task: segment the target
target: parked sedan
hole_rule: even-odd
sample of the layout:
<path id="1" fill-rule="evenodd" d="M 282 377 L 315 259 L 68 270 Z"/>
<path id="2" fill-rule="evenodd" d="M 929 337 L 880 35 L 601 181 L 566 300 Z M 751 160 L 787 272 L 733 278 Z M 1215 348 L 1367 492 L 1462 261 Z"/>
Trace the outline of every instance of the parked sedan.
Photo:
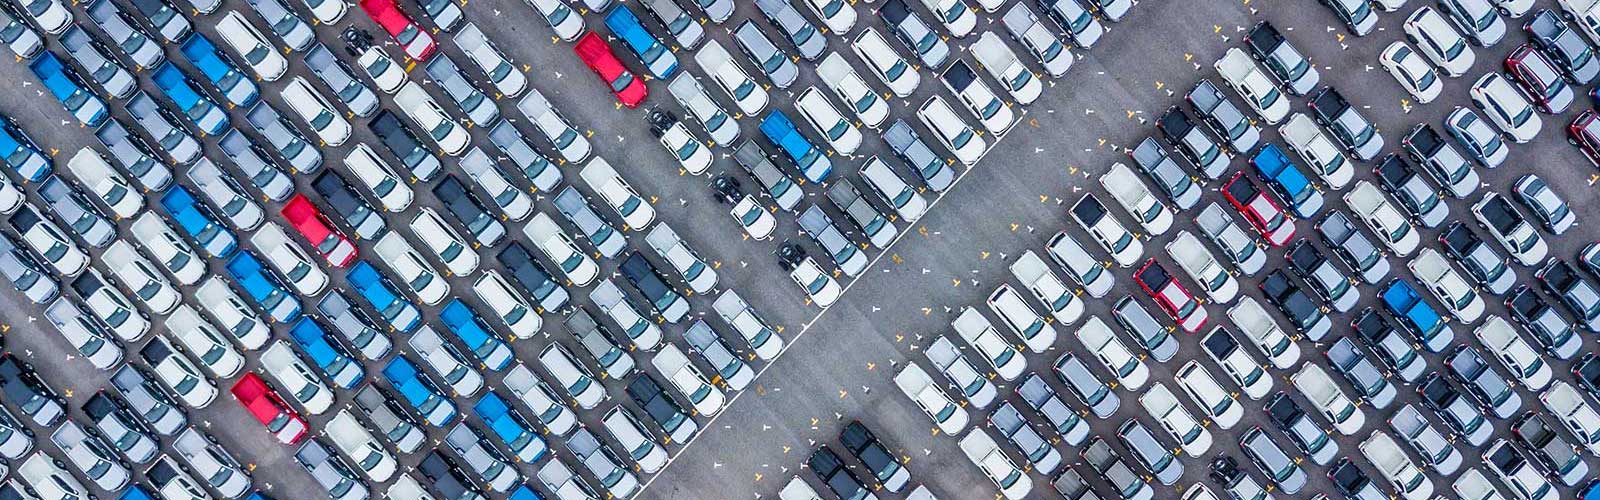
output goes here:
<path id="1" fill-rule="evenodd" d="M 1485 112 L 1506 137 L 1517 143 L 1525 143 L 1533 139 L 1542 128 L 1542 119 L 1535 114 L 1533 105 L 1524 98 L 1519 90 L 1498 73 L 1491 72 L 1478 79 L 1471 88 L 1469 94 L 1473 106 Z"/>
<path id="2" fill-rule="evenodd" d="M 1512 51 L 1505 61 L 1505 66 L 1511 76 L 1519 85 L 1525 96 L 1530 97 L 1534 106 L 1544 113 L 1555 114 L 1562 114 L 1574 100 L 1574 92 L 1557 67 L 1531 44 L 1526 44 Z"/>
<path id="3" fill-rule="evenodd" d="M 1229 148 L 1236 153 L 1241 154 L 1254 148 L 1260 142 L 1260 130 L 1248 117 L 1225 96 L 1217 86 L 1207 79 L 1203 79 L 1184 97 L 1200 115 L 1204 123 L 1228 144 Z M 1139 154 L 1132 152 L 1136 159 Z M 1289 47 L 1285 42 L 1282 47 Z"/>
<path id="4" fill-rule="evenodd" d="M 1525 174 L 1517 179 L 1512 189 L 1516 199 L 1533 212 L 1535 216 L 1546 230 L 1558 236 L 1573 226 L 1576 220 L 1575 214 L 1561 196 L 1543 179 L 1536 174 Z"/>
<path id="5" fill-rule="evenodd" d="M 1436 99 L 1444 87 L 1438 73 L 1409 45 L 1399 40 L 1390 44 L 1379 56 L 1379 62 L 1412 97 L 1420 104 L 1427 104 Z"/>

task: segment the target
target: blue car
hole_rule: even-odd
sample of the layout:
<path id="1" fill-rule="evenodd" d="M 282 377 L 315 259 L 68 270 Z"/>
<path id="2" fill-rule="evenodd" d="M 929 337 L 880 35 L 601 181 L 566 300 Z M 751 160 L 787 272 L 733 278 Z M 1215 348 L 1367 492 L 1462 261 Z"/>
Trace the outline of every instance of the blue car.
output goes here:
<path id="1" fill-rule="evenodd" d="M 153 493 L 148 490 L 145 486 L 138 484 L 133 484 L 117 498 L 120 500 L 155 500 L 156 498 Z"/>
<path id="2" fill-rule="evenodd" d="M 826 179 L 831 172 L 831 163 L 820 148 L 815 147 L 808 139 L 803 136 L 790 119 L 780 111 L 775 110 L 760 123 L 760 129 L 767 139 L 776 144 L 794 163 L 808 181 L 819 183 Z"/>
<path id="3" fill-rule="evenodd" d="M 182 186 L 174 186 L 169 188 L 160 200 L 162 206 L 185 232 L 206 252 L 212 257 L 226 259 L 235 253 L 238 249 L 235 236 L 217 221 L 221 219 L 216 217 L 209 207 L 202 205 Z"/>
<path id="4" fill-rule="evenodd" d="M 1429 352 L 1438 353 L 1450 345 L 1453 340 L 1453 332 L 1445 323 L 1439 313 L 1426 303 L 1420 294 L 1406 282 L 1396 279 L 1391 282 L 1381 295 L 1384 308 L 1399 319 L 1404 329 L 1426 348 Z"/>
<path id="5" fill-rule="evenodd" d="M 197 31 L 181 46 L 181 51 L 194 67 L 202 73 L 206 81 L 227 100 L 234 105 L 245 108 L 252 106 L 259 99 L 259 91 L 255 82 L 243 73 L 233 64 L 222 56 L 215 46 Z"/>
<path id="6" fill-rule="evenodd" d="M 325 329 L 309 317 L 303 317 L 289 329 L 289 335 L 301 349 L 336 386 L 343 389 L 352 389 L 364 379 L 364 371 L 361 364 L 353 359 L 343 346 L 330 339 Z"/>
<path id="7" fill-rule="evenodd" d="M 674 54 L 642 25 L 638 17 L 624 4 L 618 4 L 604 19 L 605 24 L 645 65 L 650 73 L 658 79 L 669 79 L 678 69 L 678 61 Z"/>
<path id="8" fill-rule="evenodd" d="M 1323 195 L 1313 187 L 1310 181 L 1276 144 L 1268 143 L 1249 161 L 1257 174 L 1274 194 L 1291 207 L 1296 216 L 1302 219 L 1310 219 L 1323 207 L 1324 201 Z"/>
<path id="9" fill-rule="evenodd" d="M 493 432 L 513 453 L 520 460 L 525 463 L 533 463 L 541 459 L 548 452 L 549 446 L 541 437 L 539 431 L 495 392 L 491 391 L 482 395 L 474 406 L 474 410 Z"/>
<path id="10" fill-rule="evenodd" d="M 487 369 L 496 371 L 506 368 L 513 359 L 514 355 L 507 345 L 495 335 L 494 331 L 483 322 L 480 316 L 459 299 L 453 299 L 440 311 L 440 317 L 447 329 L 466 345 Z"/>
<path id="11" fill-rule="evenodd" d="M 391 329 L 406 332 L 414 331 L 421 323 L 420 313 L 414 305 L 408 302 L 397 292 L 395 287 L 370 264 L 365 261 L 361 261 L 351 268 L 346 278 L 356 290 L 390 325 Z"/>
<path id="12" fill-rule="evenodd" d="M 42 153 L 37 145 L 15 121 L 8 116 L 0 115 L 0 160 L 15 173 L 27 181 L 38 182 L 48 177 L 53 171 L 53 167 L 48 157 Z"/>
<path id="13" fill-rule="evenodd" d="M 282 323 L 288 323 L 301 317 L 302 310 L 298 298 L 274 276 L 249 252 L 239 252 L 228 261 L 225 267 L 238 286 L 243 289 L 250 298 L 275 321 Z"/>
<path id="14" fill-rule="evenodd" d="M 63 105 L 65 109 L 83 124 L 91 128 L 97 128 L 109 118 L 109 112 L 104 101 L 87 88 L 82 77 L 72 68 L 68 67 L 52 52 L 47 51 L 30 63 L 29 67 L 42 82 L 46 89 Z"/>
<path id="15" fill-rule="evenodd" d="M 161 65 L 153 74 L 152 79 L 165 96 L 178 106 L 185 117 L 205 135 L 217 135 L 229 129 L 229 120 L 224 110 L 198 91 L 178 68 L 169 61 Z"/>
<path id="16" fill-rule="evenodd" d="M 521 485 L 514 489 L 509 496 L 509 500 L 544 500 L 544 498 L 536 491 L 526 485 Z M 1592 500 L 1587 498 L 1583 500 Z M 1600 498 L 1599 494 L 1596 498 Z"/>
<path id="17" fill-rule="evenodd" d="M 404 356 L 397 356 L 382 369 L 383 374 L 394 388 L 400 393 L 402 398 L 430 424 L 437 427 L 442 427 L 452 422 L 457 417 L 457 409 L 444 392 L 429 380 Z"/>

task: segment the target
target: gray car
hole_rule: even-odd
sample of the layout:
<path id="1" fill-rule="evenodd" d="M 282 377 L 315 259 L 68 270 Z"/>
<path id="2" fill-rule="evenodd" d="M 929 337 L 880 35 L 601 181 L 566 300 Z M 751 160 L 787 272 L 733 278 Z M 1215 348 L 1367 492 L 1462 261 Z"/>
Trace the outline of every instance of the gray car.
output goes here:
<path id="1" fill-rule="evenodd" d="M 148 37 L 128 15 L 120 7 L 110 0 L 97 0 L 88 4 L 87 11 L 90 18 L 131 61 L 140 68 L 154 68 L 164 61 L 165 57 L 159 42 Z"/>
<path id="2" fill-rule="evenodd" d="M 371 424 L 370 429 L 381 435 L 384 440 L 394 445 L 400 453 L 410 453 L 419 449 L 425 440 L 424 432 L 418 422 L 412 418 L 408 412 L 400 408 L 397 397 L 373 384 L 368 384 L 356 392 L 353 398 L 354 405 L 364 413 Z"/>
<path id="3" fill-rule="evenodd" d="M 0 43 L 6 44 L 16 56 L 26 59 L 30 59 L 39 54 L 45 49 L 44 39 L 21 19 L 28 17 L 19 9 L 13 9 L 9 4 L 0 8 Z"/>
<path id="4" fill-rule="evenodd" d="M 1423 463 L 1431 467 L 1440 474 L 1447 476 L 1456 473 L 1463 460 L 1463 456 L 1454 446 L 1452 440 L 1433 426 L 1413 404 L 1404 404 L 1388 420 L 1388 424 L 1413 451 L 1422 458 Z"/>
<path id="5" fill-rule="evenodd" d="M 1502 164 L 1508 155 L 1509 149 L 1505 144 L 1504 139 L 1497 129 L 1470 109 L 1457 106 L 1444 120 L 1446 130 L 1474 159 L 1487 168 L 1494 168 Z"/>
<path id="6" fill-rule="evenodd" d="M 165 436 L 171 436 L 186 427 L 188 420 L 186 415 L 166 393 L 139 368 L 131 364 L 125 364 L 112 375 L 109 381 L 115 392 L 111 400 L 117 406 L 136 415 L 156 433 Z"/>
<path id="7" fill-rule="evenodd" d="M 861 234 L 877 248 L 886 248 L 898 234 L 898 230 L 890 218 L 871 204 L 851 180 L 846 178 L 836 181 L 826 193 L 826 197 L 837 207 L 861 230 Z"/>
<path id="8" fill-rule="evenodd" d="M 324 167 L 324 156 L 311 144 L 276 110 L 262 100 L 246 113 L 247 120 L 273 150 L 277 152 L 286 162 L 294 173 L 305 174 L 314 174 Z"/>
<path id="9" fill-rule="evenodd" d="M 626 248 L 626 241 L 623 234 L 598 214 L 575 187 L 568 185 L 561 190 L 553 200 L 557 209 L 567 220 L 578 228 L 581 234 L 587 238 L 590 244 L 594 246 L 602 257 L 613 258 Z"/>
<path id="10" fill-rule="evenodd" d="M 162 191 L 172 184 L 171 171 L 165 163 L 151 158 L 155 154 L 142 137 L 132 134 L 117 120 L 109 120 L 94 132 L 100 144 L 105 146 L 113 159 L 143 187 L 148 191 Z"/>
<path id="11" fill-rule="evenodd" d="M 1153 490 L 1143 476 L 1134 472 L 1104 439 L 1098 437 L 1080 452 L 1080 456 L 1125 500 L 1149 500 L 1154 498 Z"/>
<path id="12" fill-rule="evenodd" d="M 1356 395 L 1365 400 L 1377 409 L 1385 408 L 1392 403 L 1397 391 L 1394 386 L 1386 378 L 1385 373 L 1381 370 L 1347 337 L 1342 337 L 1323 353 L 1336 372 L 1343 376 L 1345 380 L 1355 388 Z"/>
<path id="13" fill-rule="evenodd" d="M 266 20 L 272 32 L 282 39 L 291 50 L 298 51 L 306 51 L 316 40 L 314 34 L 309 24 L 298 15 L 295 11 L 291 10 L 278 0 L 247 0 L 254 11 Z"/>
<path id="14" fill-rule="evenodd" d="M 143 422 L 123 408 L 118 407 L 110 397 L 103 393 L 98 393 L 88 399 L 82 406 L 83 413 L 88 417 L 87 421 L 98 435 L 105 437 L 122 456 L 134 463 L 146 463 L 155 458 L 159 449 L 158 443 Z"/>
<path id="15" fill-rule="evenodd" d="M 1477 189 L 1479 182 L 1478 175 L 1473 171 L 1471 163 L 1454 147 L 1444 141 L 1443 137 L 1428 124 L 1421 124 L 1413 128 L 1402 140 L 1402 147 L 1411 158 L 1423 167 L 1433 180 L 1457 198 L 1465 198 Z"/>
<path id="16" fill-rule="evenodd" d="M 766 19 L 783 31 L 788 40 L 796 46 L 801 57 L 809 61 L 814 61 L 820 58 L 826 48 L 825 38 L 818 29 L 787 0 L 756 0 L 755 3 Z"/>
<path id="17" fill-rule="evenodd" d="M 889 145 L 895 156 L 908 164 L 928 188 L 940 193 L 951 186 L 955 177 L 954 170 L 947 161 L 939 156 L 919 135 L 912 126 L 903 121 L 897 119 L 882 135 L 883 140 Z"/>
<path id="18" fill-rule="evenodd" d="M 1104 382 L 1090 370 L 1088 366 L 1071 353 L 1065 353 L 1055 363 L 1052 370 L 1060 382 L 1067 386 L 1072 393 L 1099 418 L 1107 418 L 1120 407 L 1120 399 L 1108 384 Z"/>
<path id="19" fill-rule="evenodd" d="M 1078 412 L 1067 405 L 1038 373 L 1029 373 L 1015 390 L 1029 407 L 1042 416 L 1055 432 L 1070 446 L 1076 446 L 1088 439 L 1090 431 L 1088 424 Z"/>
<path id="20" fill-rule="evenodd" d="M 321 81 L 328 86 L 343 104 L 357 117 L 367 117 L 376 112 L 380 103 L 375 94 L 364 82 L 354 76 L 356 74 L 343 61 L 339 59 L 324 45 L 316 42 L 305 55 L 304 62 Z"/>
<path id="21" fill-rule="evenodd" d="M 90 201 L 89 196 L 75 186 L 62 181 L 59 176 L 52 176 L 40 186 L 39 193 L 51 210 L 73 233 L 90 246 L 99 248 L 108 245 L 116 234 L 116 230 L 106 214 L 96 205 Z"/>
<path id="22" fill-rule="evenodd" d="M 31 249 L 16 241 L 10 235 L 0 234 L 0 273 L 11 283 L 12 287 L 37 304 L 44 304 L 60 296 L 60 286 L 47 268 L 40 262 Z"/>
<path id="23" fill-rule="evenodd" d="M 74 26 L 58 38 L 69 56 L 85 70 L 84 74 L 110 96 L 118 99 L 125 98 L 137 88 L 137 78 L 112 56 L 106 46 L 78 27 Z"/>
<path id="24" fill-rule="evenodd" d="M 638 479 L 612 449 L 600 442 L 594 434 L 586 428 L 581 427 L 567 439 L 567 446 L 585 467 L 598 479 L 609 495 L 618 498 L 627 498 L 635 492 L 639 485 Z"/>
<path id="25" fill-rule="evenodd" d="M 612 336 L 605 332 L 605 327 L 583 308 L 579 305 L 563 322 L 567 329 L 571 331 L 585 351 L 592 356 L 605 376 L 614 379 L 621 379 L 632 373 L 636 365 L 633 356 L 615 341 Z"/>
<path id="26" fill-rule="evenodd" d="M 1561 196 L 1544 180 L 1536 174 L 1525 174 L 1517 179 L 1513 187 L 1513 193 L 1518 201 L 1528 208 L 1546 230 L 1558 235 L 1562 234 L 1575 225 L 1575 214 Z"/>
<path id="27" fill-rule="evenodd" d="M 699 45 L 704 35 L 704 29 L 696 20 L 673 0 L 643 0 L 643 6 L 646 11 L 663 25 L 681 48 L 686 49 L 692 49 Z"/>
<path id="28" fill-rule="evenodd" d="M 1164 485 L 1173 485 L 1184 473 L 1182 462 L 1146 427 L 1136 419 L 1130 419 L 1118 428 L 1117 435 L 1122 444 L 1131 450 L 1136 460 L 1148 470 L 1158 482 Z M 1286 493 L 1293 493 L 1297 490 L 1286 489 Z"/>
<path id="29" fill-rule="evenodd" d="M 1504 22 L 1497 13 L 1495 6 L 1488 0 L 1438 0 L 1439 8 L 1458 30 L 1477 45 L 1488 47 L 1495 45 L 1504 37 L 1507 29 Z"/>
<path id="30" fill-rule="evenodd" d="M 317 311 L 335 333 L 342 337 L 343 343 L 349 345 L 363 357 L 369 359 L 381 359 L 389 353 L 392 347 L 392 343 L 387 334 L 378 328 L 372 318 L 364 311 L 353 306 L 351 301 L 341 292 L 335 291 L 324 296 L 317 304 Z"/>
<path id="31" fill-rule="evenodd" d="M 532 182 L 533 187 L 541 191 L 551 191 L 563 180 L 563 175 L 551 159 L 533 147 L 523 135 L 508 121 L 503 121 L 496 124 L 489 132 L 490 141 L 503 156 L 502 160 L 507 161 Z"/>
<path id="32" fill-rule="evenodd" d="M 754 140 L 746 140 L 738 146 L 733 155 L 736 162 L 753 178 L 758 182 L 780 209 L 788 211 L 793 209 L 803 198 L 803 191 L 791 177 L 780 170 L 773 162 L 769 154 Z"/>
<path id="33" fill-rule="evenodd" d="M 445 435 L 446 445 L 460 457 L 466 469 L 477 475 L 490 490 L 497 492 L 505 492 L 522 480 L 512 462 L 493 446 L 481 432 L 462 420 Z"/>
<path id="34" fill-rule="evenodd" d="M 266 152 L 237 130 L 230 130 L 218 143 L 219 147 L 229 158 L 237 171 L 269 199 L 275 201 L 282 201 L 288 198 L 294 191 L 295 186 L 289 174 L 276 164 Z"/>
<path id="35" fill-rule="evenodd" d="M 821 247 L 844 274 L 854 277 L 859 275 L 865 268 L 868 260 L 865 253 L 851 241 L 833 220 L 817 205 L 812 205 L 799 216 L 799 224 L 809 237 Z"/>
<path id="36" fill-rule="evenodd" d="M 1260 140 L 1259 128 L 1210 81 L 1203 78 L 1186 96 L 1186 100 L 1193 106 L 1213 132 L 1224 139 L 1232 150 L 1240 154 L 1252 150 Z"/>
<path id="37" fill-rule="evenodd" d="M 737 27 L 733 33 L 741 52 L 769 78 L 773 85 L 779 88 L 786 88 L 794 82 L 799 73 L 798 66 L 780 49 L 773 43 L 753 20 L 746 20 Z"/>
<path id="38" fill-rule="evenodd" d="M 130 115 L 150 137 L 154 138 L 158 146 L 177 164 L 187 165 L 201 157 L 200 143 L 176 124 L 167 110 L 161 108 L 145 92 L 139 91 L 126 104 L 126 108 Z"/>
<path id="39" fill-rule="evenodd" d="M 891 27 L 892 34 L 909 50 L 917 55 L 924 65 L 933 68 L 941 67 L 947 60 L 951 52 L 949 47 L 934 30 L 909 8 L 905 0 L 886 0 L 876 13 Z"/>
<path id="40" fill-rule="evenodd" d="M 351 468 L 341 458 L 334 454 L 319 439 L 311 438 L 295 453 L 294 458 L 327 494 L 329 499 L 340 500 L 353 500 L 368 497 L 368 490 L 365 482 L 353 473 Z"/>
<path id="41" fill-rule="evenodd" d="M 1299 492 L 1307 483 L 1307 475 L 1259 425 L 1248 430 L 1240 437 L 1239 446 L 1254 465 L 1286 494 L 1293 495 Z"/>
<path id="42" fill-rule="evenodd" d="M 480 127 L 490 127 L 500 118 L 499 108 L 496 103 L 477 88 L 461 71 L 459 67 L 445 53 L 436 53 L 425 65 L 425 72 L 463 112 L 472 123 Z"/>
<path id="43" fill-rule="evenodd" d="M 1117 323 L 1139 340 L 1138 344 L 1158 362 L 1164 362 L 1172 358 L 1178 348 L 1178 342 L 1162 324 L 1131 296 L 1125 296 L 1114 305 L 1113 313 Z"/>
<path id="44" fill-rule="evenodd" d="M 1050 475 L 1062 465 L 1062 458 L 1060 452 L 1031 426 L 1021 412 L 1009 402 L 1000 405 L 989 418 L 989 422 L 1001 435 L 1009 443 L 1022 453 L 1040 474 Z"/>
<path id="45" fill-rule="evenodd" d="M 1188 172 L 1184 171 L 1155 137 L 1147 137 L 1128 153 L 1138 169 L 1155 182 L 1157 188 L 1171 200 L 1177 210 L 1185 210 L 1193 207 L 1199 200 L 1201 192 L 1200 186 L 1196 184 Z"/>
<path id="46" fill-rule="evenodd" d="M 707 323 L 703 320 L 696 320 L 683 335 L 690 346 L 690 350 L 700 356 L 706 363 L 714 368 L 716 373 L 732 390 L 742 390 L 754 377 L 754 370 L 741 358 L 730 344 Z"/>
<path id="47" fill-rule="evenodd" d="M 1353 270 L 1368 284 L 1376 284 L 1389 274 L 1390 264 L 1374 243 L 1363 233 L 1359 231 L 1349 217 L 1342 212 L 1333 212 L 1313 227 L 1319 233 L 1325 243 L 1341 261 Z"/>
<path id="48" fill-rule="evenodd" d="M 1266 259 L 1266 252 L 1258 247 L 1255 238 L 1243 230 L 1234 222 L 1234 218 L 1217 203 L 1209 203 L 1194 219 L 1203 235 L 1212 243 L 1222 250 L 1223 255 L 1244 275 L 1253 275 L 1264 266 Z"/>

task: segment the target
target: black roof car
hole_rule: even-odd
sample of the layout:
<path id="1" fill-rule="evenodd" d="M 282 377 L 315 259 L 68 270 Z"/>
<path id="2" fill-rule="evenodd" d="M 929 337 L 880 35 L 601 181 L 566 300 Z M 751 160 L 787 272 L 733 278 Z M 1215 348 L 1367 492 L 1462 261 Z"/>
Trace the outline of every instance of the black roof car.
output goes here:
<path id="1" fill-rule="evenodd" d="M 1580 275 L 1574 267 L 1560 258 L 1552 260 L 1535 274 L 1544 290 L 1553 295 L 1557 295 L 1570 313 L 1573 313 L 1586 328 L 1592 331 L 1600 331 L 1596 326 L 1600 321 L 1600 290 L 1591 282 Z"/>
<path id="2" fill-rule="evenodd" d="M 1525 285 L 1520 285 L 1506 297 L 1505 303 L 1513 320 L 1525 327 L 1548 353 L 1562 359 L 1570 358 L 1572 353 L 1561 352 L 1576 335 L 1570 322 L 1554 309 L 1548 306 L 1543 299 L 1532 289 Z"/>
<path id="3" fill-rule="evenodd" d="M 1327 259 L 1321 251 L 1308 240 L 1302 239 L 1290 246 L 1286 254 L 1289 269 L 1295 275 L 1305 281 L 1310 289 L 1324 302 L 1332 302 L 1336 295 L 1340 297 L 1349 292 L 1350 280 Z"/>
<path id="4" fill-rule="evenodd" d="M 1577 381 L 1579 386 L 1597 397 L 1600 397 L 1600 358 L 1593 353 L 1586 353 L 1572 365 L 1571 371 Z"/>
<path id="5" fill-rule="evenodd" d="M 1524 216 L 1514 208 L 1504 196 L 1488 196 L 1481 204 L 1479 210 L 1483 218 L 1487 220 L 1492 229 L 1502 234 L 1509 235 L 1525 222 Z"/>
<path id="6" fill-rule="evenodd" d="M 807 461 L 807 465 L 811 468 L 836 495 L 845 500 L 860 500 L 872 496 L 869 490 L 861 480 L 854 475 L 844 464 L 825 444 L 813 452 Z"/>
<path id="7" fill-rule="evenodd" d="M 1325 87 L 1311 97 L 1310 106 L 1314 120 L 1330 130 L 1337 141 L 1360 160 L 1371 160 L 1382 147 L 1383 141 L 1374 124 L 1363 116 L 1341 93 L 1330 87 Z"/>
<path id="8" fill-rule="evenodd" d="M 842 444 L 867 467 L 868 471 L 872 472 L 879 482 L 885 481 L 892 477 L 903 468 L 893 452 L 886 446 L 868 429 L 859 421 L 853 421 L 842 430 L 839 438 Z"/>
<path id="9" fill-rule="evenodd" d="M 552 277 L 552 274 L 519 242 L 513 241 L 497 254 L 496 259 L 505 267 L 513 281 L 532 294 L 536 299 L 542 303 L 544 298 L 562 288 Z"/>
<path id="10" fill-rule="evenodd" d="M 1521 400 L 1507 380 L 1490 367 L 1486 359 L 1471 345 L 1459 345 L 1444 361 L 1447 368 L 1447 374 L 1463 386 L 1483 410 L 1502 418 L 1508 417 L 1511 413 L 1520 407 Z"/>
<path id="11" fill-rule="evenodd" d="M 1296 328 L 1304 332 L 1325 318 L 1317 303 L 1297 285 L 1280 269 L 1269 272 L 1258 286 L 1269 302 L 1285 315 Z"/>
<path id="12" fill-rule="evenodd" d="M 1254 26 L 1248 34 L 1245 40 L 1250 53 L 1267 67 L 1268 72 L 1287 87 L 1294 89 L 1299 86 L 1291 84 L 1313 69 L 1310 62 L 1288 41 L 1284 35 L 1269 22 L 1263 21 Z M 1294 94 L 1304 94 L 1297 90 Z"/>
<path id="13" fill-rule="evenodd" d="M 1172 143 L 1185 158 L 1209 177 L 1216 177 L 1215 173 L 1211 172 L 1213 163 L 1217 161 L 1222 152 L 1211 138 L 1203 133 L 1195 124 L 1192 118 L 1178 106 L 1171 106 L 1156 120 L 1156 127 L 1167 140 Z"/>
<path id="14" fill-rule="evenodd" d="M 1502 257 L 1466 225 L 1460 222 L 1451 222 L 1438 237 L 1445 254 L 1466 270 L 1473 278 L 1481 283 L 1488 283 L 1496 281 L 1510 270 L 1506 259 Z"/>
<path id="15" fill-rule="evenodd" d="M 1573 485 L 1581 478 L 1587 476 L 1588 466 L 1577 452 L 1575 446 L 1565 438 L 1538 412 L 1528 411 L 1513 421 L 1510 428 L 1515 441 L 1529 451 L 1535 462 L 1551 478 L 1561 480 L 1568 485 Z"/>
<path id="16" fill-rule="evenodd" d="M 1470 446 L 1482 445 L 1482 440 L 1487 438 L 1488 432 L 1479 432 L 1489 430 L 1484 427 L 1488 422 L 1478 408 L 1462 398 L 1459 391 L 1437 373 L 1430 373 L 1418 384 L 1416 391 L 1421 395 L 1424 404 L 1435 411 L 1459 439 L 1465 439 Z"/>
<path id="17" fill-rule="evenodd" d="M 661 386 L 647 373 L 641 373 L 626 386 L 625 390 L 634 403 L 643 408 L 647 416 L 669 434 L 684 424 L 689 417 L 678 404 L 669 397 Z"/>
<path id="18" fill-rule="evenodd" d="M 322 197 L 323 201 L 346 227 L 340 229 L 347 234 L 358 235 L 362 234 L 356 229 L 366 226 L 369 219 L 380 216 L 379 212 L 363 199 L 341 175 L 331 169 L 319 175 L 312 183 L 313 189 Z M 384 232 L 380 224 L 380 230 L 370 237 L 375 238 Z M 327 211 L 321 212 L 326 216 Z M 335 217 L 326 217 L 330 220 Z"/>
<path id="19" fill-rule="evenodd" d="M 453 174 L 448 174 L 432 188 L 433 194 L 443 203 L 447 211 L 456 216 L 463 225 L 474 235 L 480 235 L 487 227 L 501 223 L 483 202 Z M 498 233 L 503 236 L 503 230 Z"/>
<path id="20" fill-rule="evenodd" d="M 1107 215 L 1107 211 L 1104 205 L 1091 193 L 1086 195 L 1073 205 L 1071 209 L 1072 214 L 1080 221 L 1084 224 L 1089 225 L 1095 224 Z"/>
<path id="21" fill-rule="evenodd" d="M 1327 477 L 1346 498 L 1352 500 L 1382 500 L 1392 498 L 1377 488 L 1364 471 L 1360 470 L 1356 464 L 1347 458 L 1341 458 L 1337 464 L 1327 473 Z"/>
<path id="22" fill-rule="evenodd" d="M 658 314 L 665 312 L 669 306 L 682 299 L 682 295 L 677 292 L 666 280 L 664 275 L 650 263 L 645 258 L 639 251 L 635 250 L 625 259 L 619 267 L 621 274 L 641 292 L 651 303 L 651 309 Z"/>
<path id="23" fill-rule="evenodd" d="M 403 165 L 421 180 L 427 180 L 440 169 L 440 162 L 433 154 L 401 120 L 388 109 L 381 109 L 367 125 L 389 151 L 400 159 Z"/>
<path id="24" fill-rule="evenodd" d="M 0 394 L 4 395 L 5 400 L 18 406 L 24 414 L 32 415 L 51 402 L 62 406 L 64 399 L 43 381 L 29 364 L 16 358 L 10 352 L 0 356 Z M 58 415 L 64 413 L 57 411 Z"/>
<path id="25" fill-rule="evenodd" d="M 1395 197 L 1411 216 L 1421 222 L 1424 215 L 1430 212 L 1441 203 L 1438 192 L 1418 175 L 1415 170 L 1398 155 L 1391 154 L 1385 156 L 1373 170 L 1378 179 L 1379 186 L 1386 192 Z"/>
<path id="26" fill-rule="evenodd" d="M 1286 393 L 1278 392 L 1269 400 L 1265 409 L 1274 425 L 1287 436 L 1294 445 L 1305 454 L 1312 455 L 1316 453 L 1312 450 L 1320 450 L 1332 443 L 1329 434 L 1315 423 L 1299 405 Z"/>
<path id="27" fill-rule="evenodd" d="M 1388 319 L 1371 307 L 1362 310 L 1351 324 L 1356 334 L 1385 367 L 1391 370 L 1400 370 L 1417 361 L 1418 353 L 1409 340 L 1402 336 Z M 1409 381 L 1415 378 L 1401 377 Z"/>
<path id="28" fill-rule="evenodd" d="M 444 498 L 460 499 L 465 498 L 483 498 L 481 493 L 469 480 L 464 471 L 449 458 L 436 449 L 428 452 L 417 466 L 416 470 L 422 475 L 428 479 L 427 483 Z"/>
<path id="29" fill-rule="evenodd" d="M 1424 123 L 1414 127 L 1401 139 L 1402 148 L 1412 160 L 1417 162 L 1437 180 L 1443 183 L 1452 184 L 1464 177 L 1466 172 L 1470 172 L 1471 166 L 1463 156 L 1445 141 L 1443 137 L 1430 124 Z"/>

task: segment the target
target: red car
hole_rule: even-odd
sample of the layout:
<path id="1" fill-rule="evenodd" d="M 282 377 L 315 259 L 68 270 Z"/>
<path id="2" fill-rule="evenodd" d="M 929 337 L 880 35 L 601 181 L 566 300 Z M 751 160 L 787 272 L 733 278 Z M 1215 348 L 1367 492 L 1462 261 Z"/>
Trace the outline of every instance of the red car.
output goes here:
<path id="1" fill-rule="evenodd" d="M 1196 332 L 1203 327 L 1208 318 L 1208 313 L 1193 296 L 1154 259 L 1150 259 L 1135 273 L 1135 280 L 1145 293 L 1152 297 L 1170 317 L 1177 321 L 1183 330 L 1190 333 Z"/>
<path id="2" fill-rule="evenodd" d="M 1251 226 L 1274 246 L 1283 246 L 1292 237 L 1295 231 L 1294 225 L 1276 203 L 1244 176 L 1243 172 L 1237 172 L 1223 188 L 1223 194 L 1233 207 L 1243 214 Z"/>
<path id="3" fill-rule="evenodd" d="M 281 443 L 290 445 L 298 443 L 305 437 L 308 431 L 308 424 L 286 404 L 284 400 L 255 373 L 248 373 L 233 385 L 230 391 L 258 421 L 268 428 Z"/>
<path id="4" fill-rule="evenodd" d="M 426 61 L 437 51 L 437 45 L 433 37 L 399 8 L 396 0 L 361 0 L 360 7 L 395 40 L 401 45 L 405 54 L 416 61 Z"/>
<path id="5" fill-rule="evenodd" d="M 1553 114 L 1559 114 L 1565 111 L 1574 99 L 1574 92 L 1554 64 L 1530 44 L 1524 44 L 1513 51 L 1504 61 L 1505 67 L 1527 96 L 1531 98 L 1532 104 L 1542 112 Z"/>
<path id="6" fill-rule="evenodd" d="M 1577 146 L 1584 155 L 1596 166 L 1600 166 L 1600 118 L 1594 110 L 1585 110 L 1569 124 L 1567 131 L 1570 142 Z"/>
<path id="7" fill-rule="evenodd" d="M 594 32 L 589 32 L 580 38 L 574 47 L 574 51 L 582 61 L 608 85 L 622 104 L 630 108 L 637 108 L 649 94 L 643 81 L 628 70 L 614 54 L 603 38 Z"/>
<path id="8" fill-rule="evenodd" d="M 286 218 L 297 232 L 312 243 L 315 248 L 327 261 L 331 265 L 342 268 L 351 265 L 357 256 L 357 249 L 349 239 L 335 230 L 332 225 L 320 211 L 303 195 L 297 194 L 287 202 L 281 211 L 281 215 Z"/>

